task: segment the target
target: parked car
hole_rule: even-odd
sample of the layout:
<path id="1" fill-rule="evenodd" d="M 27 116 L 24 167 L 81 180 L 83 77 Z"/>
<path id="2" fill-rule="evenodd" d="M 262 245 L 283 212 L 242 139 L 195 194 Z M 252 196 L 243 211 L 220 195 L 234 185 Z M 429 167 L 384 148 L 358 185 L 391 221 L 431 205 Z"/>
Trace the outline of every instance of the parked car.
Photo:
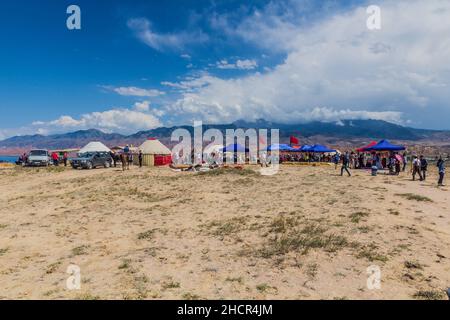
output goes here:
<path id="1" fill-rule="evenodd" d="M 111 167 L 112 159 L 109 153 L 105 152 L 90 152 L 83 154 L 79 155 L 79 157 L 70 159 L 71 164 L 74 169 L 82 168 L 83 169 L 92 169 L 98 167 L 102 167 L 107 168 Z"/>
<path id="2" fill-rule="evenodd" d="M 48 150 L 42 149 L 36 149 L 30 151 L 27 159 L 26 165 L 29 166 L 48 166 L 51 162 L 50 154 L 49 154 Z"/>

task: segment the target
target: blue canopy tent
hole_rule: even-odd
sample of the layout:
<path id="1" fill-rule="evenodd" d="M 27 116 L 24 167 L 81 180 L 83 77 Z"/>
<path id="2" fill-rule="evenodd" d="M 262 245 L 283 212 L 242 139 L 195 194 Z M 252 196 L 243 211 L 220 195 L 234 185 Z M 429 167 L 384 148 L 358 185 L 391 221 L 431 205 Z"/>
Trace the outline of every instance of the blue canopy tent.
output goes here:
<path id="1" fill-rule="evenodd" d="M 399 151 L 407 149 L 403 146 L 399 145 L 394 145 L 389 142 L 390 141 L 385 140 L 381 140 L 375 145 L 371 147 L 365 149 L 365 151 Z"/>
<path id="2" fill-rule="evenodd" d="M 282 151 L 295 151 L 297 150 L 293 148 L 286 144 L 273 144 L 267 147 L 267 151 L 277 151 L 275 150 Z"/>
<path id="3" fill-rule="evenodd" d="M 336 150 L 327 148 L 326 146 L 320 145 L 313 145 L 308 151 L 308 152 L 319 153 L 329 153 L 336 152 Z"/>
<path id="4" fill-rule="evenodd" d="M 249 149 L 239 144 L 230 144 L 222 149 L 222 152 L 249 152 Z"/>
<path id="5" fill-rule="evenodd" d="M 312 146 L 308 145 L 304 145 L 298 150 L 301 152 L 309 152 L 311 150 Z"/>

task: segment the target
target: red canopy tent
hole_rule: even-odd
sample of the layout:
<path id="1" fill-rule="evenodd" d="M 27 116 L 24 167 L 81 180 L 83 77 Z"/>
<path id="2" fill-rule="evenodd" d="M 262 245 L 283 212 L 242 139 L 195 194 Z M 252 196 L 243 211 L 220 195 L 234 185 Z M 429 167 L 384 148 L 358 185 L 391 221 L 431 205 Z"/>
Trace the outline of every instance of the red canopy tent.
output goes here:
<path id="1" fill-rule="evenodd" d="M 356 149 L 357 152 L 362 152 L 367 151 L 365 150 L 369 148 L 372 147 L 378 143 L 375 141 L 373 141 L 371 142 L 367 145 L 363 147 Z"/>

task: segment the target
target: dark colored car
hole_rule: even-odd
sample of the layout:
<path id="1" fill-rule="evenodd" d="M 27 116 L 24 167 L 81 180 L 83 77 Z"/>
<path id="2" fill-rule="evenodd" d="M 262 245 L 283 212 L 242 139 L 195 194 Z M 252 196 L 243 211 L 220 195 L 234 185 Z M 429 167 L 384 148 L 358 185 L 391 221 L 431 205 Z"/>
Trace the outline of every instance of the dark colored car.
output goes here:
<path id="1" fill-rule="evenodd" d="M 107 168 L 111 167 L 112 159 L 109 153 L 105 152 L 90 152 L 88 153 L 82 154 L 77 158 L 72 158 L 70 161 L 73 168 L 76 169 L 80 168 L 85 169 L 92 169 L 98 167 L 102 167 Z"/>

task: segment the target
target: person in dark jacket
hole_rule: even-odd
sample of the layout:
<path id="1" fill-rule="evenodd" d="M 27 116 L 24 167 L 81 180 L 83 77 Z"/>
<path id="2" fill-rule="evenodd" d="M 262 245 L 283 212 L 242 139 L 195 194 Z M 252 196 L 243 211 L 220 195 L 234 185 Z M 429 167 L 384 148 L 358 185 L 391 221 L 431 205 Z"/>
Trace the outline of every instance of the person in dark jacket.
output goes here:
<path id="1" fill-rule="evenodd" d="M 143 155 L 142 150 L 140 150 L 138 156 L 139 163 L 139 167 L 142 168 L 143 159 Z"/>
<path id="2" fill-rule="evenodd" d="M 423 155 L 420 156 L 421 169 L 422 177 L 424 181 L 426 180 L 426 176 L 428 164 L 427 160 L 423 157 Z"/>
<path id="3" fill-rule="evenodd" d="M 439 174 L 438 186 L 444 186 L 443 183 L 445 172 L 445 161 L 440 157 L 437 163 L 438 170 Z"/>
<path id="4" fill-rule="evenodd" d="M 333 161 L 335 165 L 335 168 L 336 170 L 340 161 L 340 157 L 339 153 L 336 152 L 336 153 L 333 158 Z"/>
<path id="5" fill-rule="evenodd" d="M 343 157 L 342 159 L 341 176 L 343 176 L 344 170 L 347 172 L 348 176 L 351 176 L 351 174 L 349 170 L 348 171 L 348 167 L 350 163 L 350 156 L 348 152 L 346 152 Z"/>
<path id="6" fill-rule="evenodd" d="M 109 154 L 113 162 L 113 166 L 116 167 L 117 165 L 117 159 L 118 161 L 116 154 L 112 151 L 110 151 Z"/>

